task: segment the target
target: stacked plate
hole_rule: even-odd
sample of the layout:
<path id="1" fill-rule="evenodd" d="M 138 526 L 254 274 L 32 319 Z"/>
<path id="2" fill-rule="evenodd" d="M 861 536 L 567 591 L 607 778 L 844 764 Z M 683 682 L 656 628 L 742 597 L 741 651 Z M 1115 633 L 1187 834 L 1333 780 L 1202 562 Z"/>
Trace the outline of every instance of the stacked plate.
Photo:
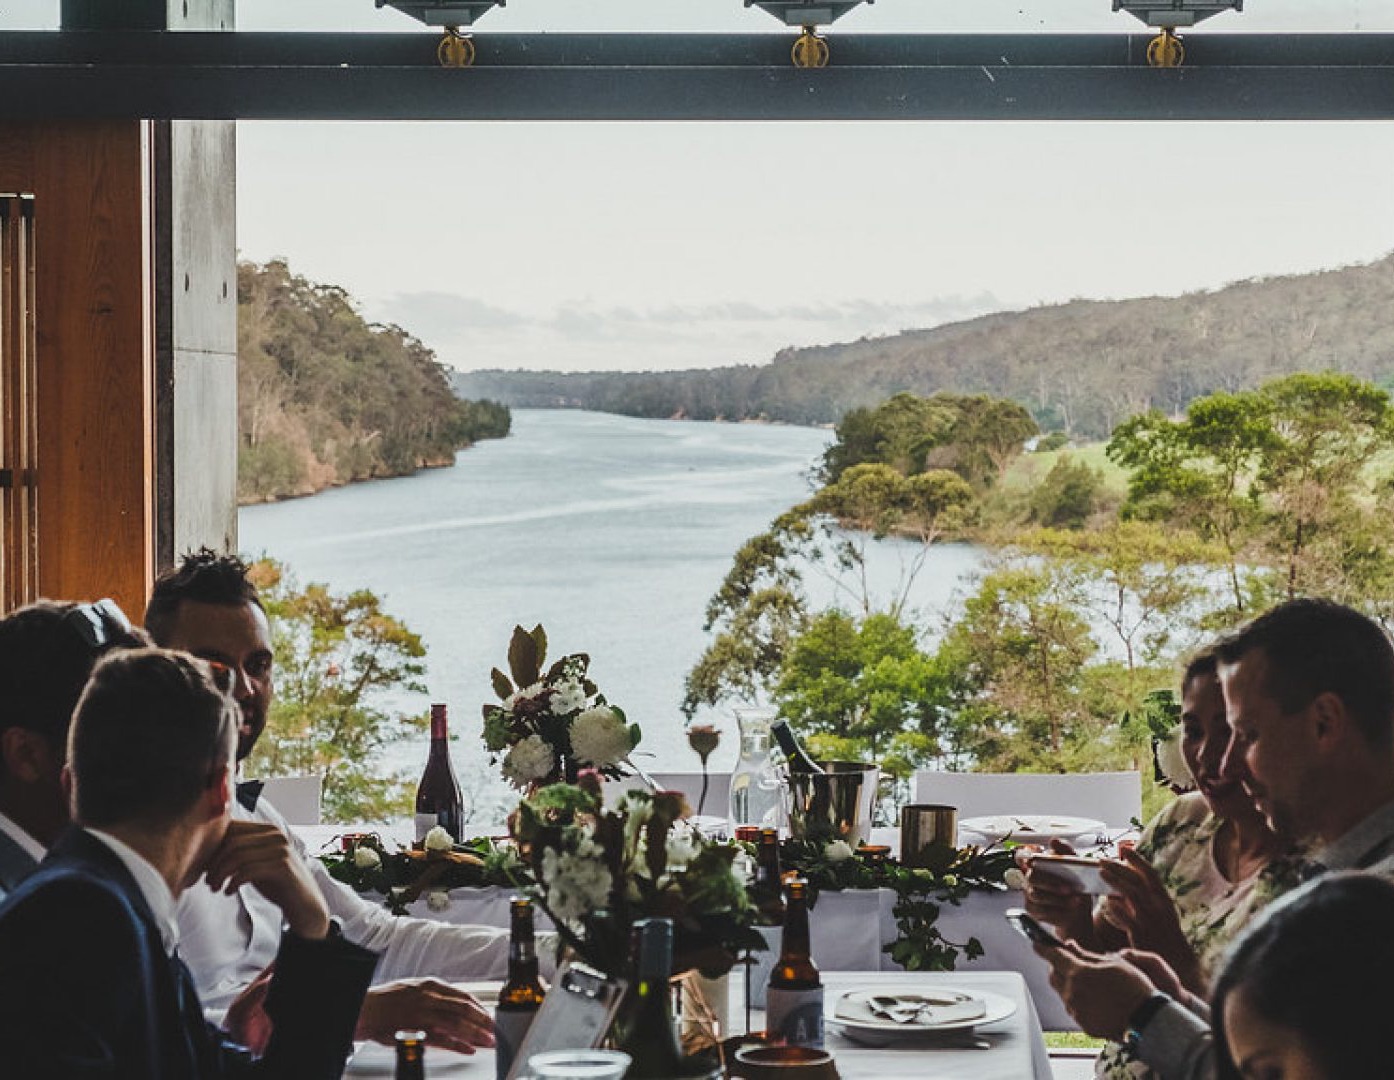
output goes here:
<path id="1" fill-rule="evenodd" d="M 1072 840 L 1081 837 L 1087 837 L 1091 844 L 1097 836 L 1107 833 L 1107 824 L 1094 819 L 1053 815 L 999 815 L 963 819 L 958 824 L 960 834 L 971 833 L 993 844 L 1008 838 L 1015 842 L 1044 844 L 1052 839 Z"/>
<path id="2" fill-rule="evenodd" d="M 985 991 L 968 992 L 947 988 L 936 988 L 928 991 L 898 992 L 888 989 L 867 989 L 848 992 L 840 998 L 829 1022 L 838 1026 L 849 1039 L 869 1045 L 883 1045 L 900 1040 L 953 1032 L 964 1032 L 980 1025 L 991 1024 L 1011 1016 L 1016 1010 L 1016 1003 L 1004 996 Z"/>

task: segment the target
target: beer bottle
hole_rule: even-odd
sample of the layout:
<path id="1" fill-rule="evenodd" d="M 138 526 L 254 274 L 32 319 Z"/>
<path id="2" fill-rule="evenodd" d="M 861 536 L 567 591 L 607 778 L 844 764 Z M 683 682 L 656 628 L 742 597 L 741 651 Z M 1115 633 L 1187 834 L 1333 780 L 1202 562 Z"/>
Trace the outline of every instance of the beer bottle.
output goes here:
<path id="1" fill-rule="evenodd" d="M 802 747 L 786 721 L 782 719 L 775 722 L 771 727 L 771 732 L 785 755 L 790 773 L 822 774 L 825 770 L 816 763 L 812 759 Z"/>
<path id="2" fill-rule="evenodd" d="M 678 1045 L 671 1008 L 670 980 L 673 944 L 673 925 L 670 919 L 648 918 L 636 921 L 633 928 L 634 982 L 630 992 L 634 998 L 634 1006 L 630 1015 L 631 1032 L 623 1047 L 633 1058 L 625 1080 L 664 1080 L 691 1075 L 690 1066 Z"/>
<path id="3" fill-rule="evenodd" d="M 754 880 L 751 887 L 751 900 L 758 913 L 758 924 L 768 926 L 780 926 L 784 924 L 786 910 L 781 869 L 778 830 L 764 827 L 760 832 Z"/>
<path id="4" fill-rule="evenodd" d="M 463 812 L 463 801 L 458 781 L 449 756 L 447 705 L 438 703 L 431 706 L 431 742 L 427 762 L 417 789 L 415 808 L 415 833 L 417 841 L 422 841 L 431 828 L 438 825 L 446 829 L 455 841 L 462 840 Z"/>
<path id="5" fill-rule="evenodd" d="M 400 1030 L 395 1033 L 396 1055 L 395 1080 L 425 1080 L 424 1059 L 427 1035 L 422 1030 Z"/>
<path id="6" fill-rule="evenodd" d="M 545 993 L 539 979 L 538 962 L 535 949 L 534 918 L 531 900 L 516 897 L 511 904 L 511 935 L 507 980 L 500 992 L 495 1015 L 495 1055 L 498 1080 L 505 1080 L 531 1023 L 542 1004 Z"/>
<path id="7" fill-rule="evenodd" d="M 812 960 L 805 879 L 793 877 L 788 883 L 788 894 L 780 957 L 771 972 L 767 993 L 767 1033 L 771 1040 L 789 1045 L 821 1048 L 823 1044 L 823 989 L 818 970 Z"/>

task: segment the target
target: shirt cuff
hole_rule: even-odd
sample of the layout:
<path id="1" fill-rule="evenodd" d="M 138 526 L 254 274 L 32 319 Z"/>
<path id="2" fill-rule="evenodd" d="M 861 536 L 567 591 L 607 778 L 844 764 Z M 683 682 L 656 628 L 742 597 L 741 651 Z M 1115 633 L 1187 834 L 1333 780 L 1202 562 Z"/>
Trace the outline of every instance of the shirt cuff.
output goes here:
<path id="1" fill-rule="evenodd" d="M 1136 1057 L 1165 1080 L 1189 1080 L 1193 1077 L 1204 1077 L 1213 1059 L 1213 1037 L 1209 1024 L 1181 1005 L 1172 1001 L 1159 1010 L 1148 1022 L 1139 1034 L 1135 1046 Z"/>

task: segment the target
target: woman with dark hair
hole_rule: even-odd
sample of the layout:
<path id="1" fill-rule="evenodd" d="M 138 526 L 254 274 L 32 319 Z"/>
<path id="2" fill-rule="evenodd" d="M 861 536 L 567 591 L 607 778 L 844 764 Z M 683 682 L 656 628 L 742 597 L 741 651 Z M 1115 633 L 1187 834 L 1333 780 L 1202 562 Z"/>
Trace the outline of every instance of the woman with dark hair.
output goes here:
<path id="1" fill-rule="evenodd" d="M 1094 951 L 1112 951 L 1126 946 L 1159 954 L 1177 973 L 1187 990 L 1203 1000 L 1208 996 L 1212 971 L 1230 940 L 1263 907 L 1297 883 L 1296 861 L 1284 858 L 1288 842 L 1273 834 L 1240 783 L 1220 777 L 1220 766 L 1230 735 L 1214 652 L 1206 650 L 1191 660 L 1182 676 L 1182 752 L 1196 790 L 1173 801 L 1148 824 L 1135 850 L 1121 850 L 1119 859 L 1105 861 L 1103 875 L 1113 892 L 1095 907 L 1091 899 L 1032 869 L 1028 872 L 1027 907 L 1035 916 L 1056 926 L 1060 934 Z M 1124 1046 L 1110 1043 L 1100 1055 L 1096 1074 L 1121 1080 L 1152 1075 Z"/>
<path id="2" fill-rule="evenodd" d="M 1233 945 L 1217 978 L 1212 1001 L 1218 1077 L 1248 1080 L 1377 1080 L 1391 1076 L 1388 1024 L 1394 1015 L 1394 934 L 1394 882 L 1368 874 L 1336 874 L 1322 877 L 1285 896 L 1262 913 Z"/>

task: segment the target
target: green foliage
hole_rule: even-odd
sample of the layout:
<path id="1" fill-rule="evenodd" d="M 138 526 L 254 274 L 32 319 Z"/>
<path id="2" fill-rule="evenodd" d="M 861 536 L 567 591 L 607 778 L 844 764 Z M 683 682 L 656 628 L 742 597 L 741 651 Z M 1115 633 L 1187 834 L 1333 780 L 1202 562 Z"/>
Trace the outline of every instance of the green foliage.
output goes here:
<path id="1" fill-rule="evenodd" d="M 1076 462 L 1070 455 L 1062 453 L 1042 482 L 1029 496 L 1030 520 L 1037 524 L 1055 528 L 1082 529 L 1102 506 L 1104 480 L 1101 473 L 1082 462 Z"/>
<path id="2" fill-rule="evenodd" d="M 384 700 L 403 691 L 423 692 L 424 646 L 419 636 L 381 609 L 380 599 L 366 589 L 339 596 L 318 583 L 299 588 L 277 563 L 263 559 L 254 564 L 252 575 L 273 628 L 277 691 L 266 729 L 246 765 L 250 775 L 271 776 L 314 774 L 323 777 L 323 810 L 328 821 L 384 821 L 409 811 L 415 786 L 404 773 L 383 777 L 379 763 L 383 749 L 397 742 L 418 736 L 428 722 L 427 715 L 409 716 L 387 705 Z"/>
<path id="3" fill-rule="evenodd" d="M 453 463 L 455 452 L 479 439 L 507 436 L 512 417 L 506 407 L 490 401 L 460 401 L 433 352 L 400 327 L 367 324 L 342 288 L 314 283 L 292 273 L 282 260 L 260 266 L 243 262 L 238 269 L 238 334 L 239 497 L 248 502 L 308 493 L 330 485 L 366 478 L 407 474 L 423 466 Z"/>
<path id="4" fill-rule="evenodd" d="M 1051 431 L 1040 438 L 1033 449 L 1033 453 L 1049 453 L 1061 450 L 1070 445 L 1070 437 L 1065 431 Z"/>

